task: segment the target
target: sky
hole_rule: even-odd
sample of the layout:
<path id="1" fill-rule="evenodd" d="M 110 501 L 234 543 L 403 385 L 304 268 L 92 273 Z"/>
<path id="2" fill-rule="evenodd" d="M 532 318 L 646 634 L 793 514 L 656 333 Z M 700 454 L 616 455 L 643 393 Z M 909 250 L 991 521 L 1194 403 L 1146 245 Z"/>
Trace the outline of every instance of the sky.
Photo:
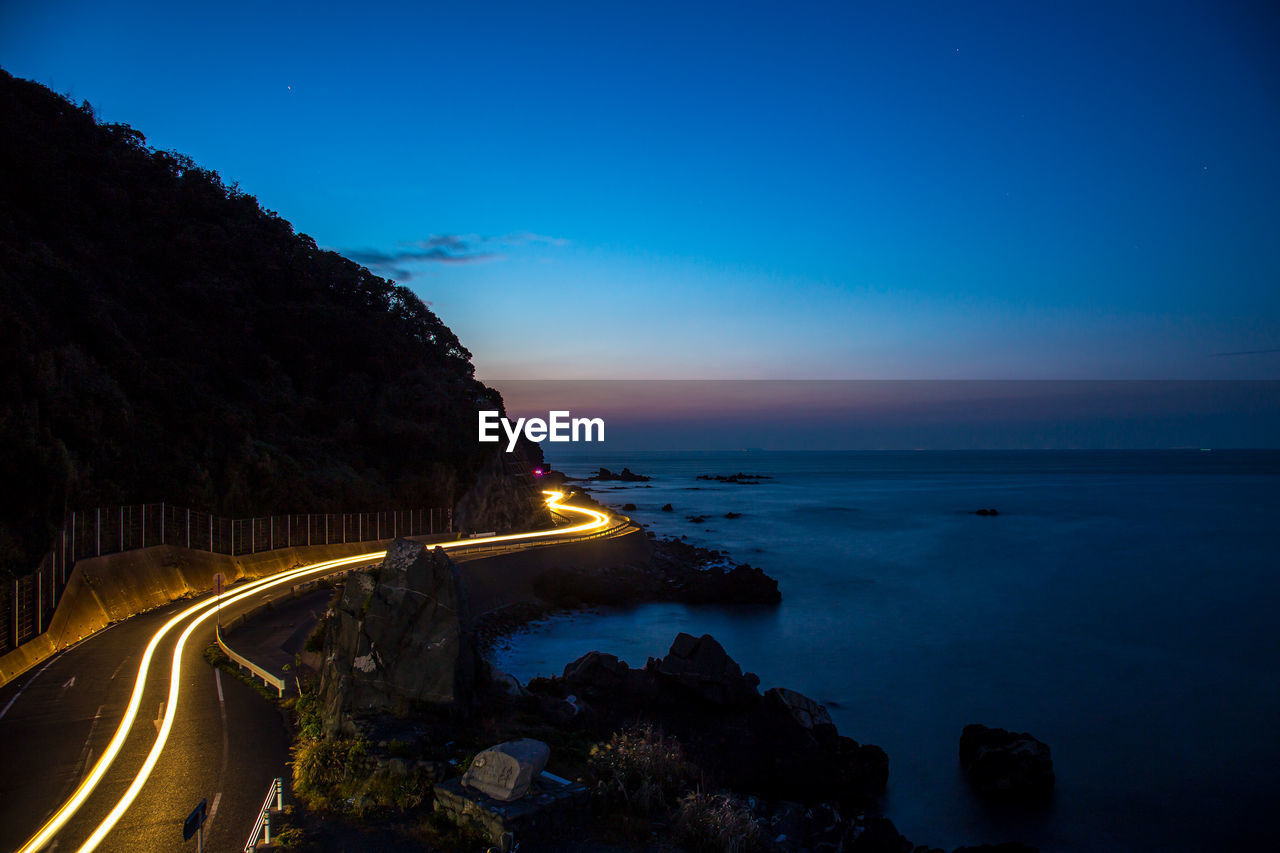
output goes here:
<path id="1" fill-rule="evenodd" d="M 0 67 L 92 104 L 102 119 L 133 124 L 157 148 L 180 150 L 250 193 L 318 242 L 414 289 L 464 341 L 483 379 L 1280 379 L 1280 14 L 1263 3 L 582 3 L 125 3 L 0 1 Z"/>

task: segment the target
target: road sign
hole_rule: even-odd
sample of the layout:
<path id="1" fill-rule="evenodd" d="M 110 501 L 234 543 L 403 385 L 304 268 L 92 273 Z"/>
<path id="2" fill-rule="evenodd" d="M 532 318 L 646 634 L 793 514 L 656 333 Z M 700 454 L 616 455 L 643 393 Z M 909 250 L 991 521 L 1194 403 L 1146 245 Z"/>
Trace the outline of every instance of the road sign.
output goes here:
<path id="1" fill-rule="evenodd" d="M 202 829 L 203 824 L 207 818 L 207 799 L 202 799 L 200 802 L 185 820 L 183 828 L 183 835 L 184 841 L 190 840 L 196 833 Z"/>

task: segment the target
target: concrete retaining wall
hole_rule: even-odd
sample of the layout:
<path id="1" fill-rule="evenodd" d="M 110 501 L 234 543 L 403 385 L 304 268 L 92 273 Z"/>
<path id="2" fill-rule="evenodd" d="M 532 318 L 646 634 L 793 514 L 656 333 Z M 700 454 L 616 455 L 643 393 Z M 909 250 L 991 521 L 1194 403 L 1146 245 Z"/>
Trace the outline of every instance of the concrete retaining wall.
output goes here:
<path id="1" fill-rule="evenodd" d="M 477 616 L 514 604 L 534 600 L 533 581 L 549 569 L 560 567 L 595 568 L 647 562 L 653 549 L 643 530 L 636 529 L 621 536 L 545 546 L 530 550 L 468 559 L 465 555 L 454 558 L 460 561 L 460 573 L 466 584 L 473 614 Z"/>

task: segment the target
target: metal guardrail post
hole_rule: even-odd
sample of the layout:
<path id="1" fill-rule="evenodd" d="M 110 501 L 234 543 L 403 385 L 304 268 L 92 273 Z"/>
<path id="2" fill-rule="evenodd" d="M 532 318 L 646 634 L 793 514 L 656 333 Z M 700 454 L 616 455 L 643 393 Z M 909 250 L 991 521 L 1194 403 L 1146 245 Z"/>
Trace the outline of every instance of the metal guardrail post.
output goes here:
<path id="1" fill-rule="evenodd" d="M 249 838 L 243 849 L 245 853 L 255 853 L 259 835 L 262 834 L 262 843 L 271 844 L 271 815 L 274 801 L 274 810 L 281 813 L 283 809 L 283 785 L 281 777 L 276 777 L 269 787 L 266 798 L 257 816 Z"/>

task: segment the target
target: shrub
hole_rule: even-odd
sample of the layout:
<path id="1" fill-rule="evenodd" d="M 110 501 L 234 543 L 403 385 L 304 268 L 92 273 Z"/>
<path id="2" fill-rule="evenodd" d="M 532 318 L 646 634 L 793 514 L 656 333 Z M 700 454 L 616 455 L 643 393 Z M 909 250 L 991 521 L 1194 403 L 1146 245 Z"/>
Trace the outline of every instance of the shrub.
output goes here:
<path id="1" fill-rule="evenodd" d="M 759 827 L 746 807 L 728 796 L 703 793 L 697 790 L 682 797 L 673 822 L 673 835 L 676 841 L 693 853 L 750 853 L 764 849 L 764 838 Z"/>
<path id="2" fill-rule="evenodd" d="M 599 780 L 596 792 L 606 801 L 621 801 L 632 810 L 645 815 L 672 808 L 680 796 L 693 785 L 696 769 L 685 757 L 679 741 L 665 736 L 659 729 L 649 724 L 642 724 L 616 732 L 608 743 L 595 746 L 590 751 L 589 764 Z"/>
<path id="3" fill-rule="evenodd" d="M 330 739 L 300 740 L 294 747 L 293 775 L 295 792 L 310 808 L 320 810 L 343 810 L 345 800 L 350 798 L 368 775 L 366 764 L 367 742 L 360 736 Z"/>
<path id="4" fill-rule="evenodd" d="M 297 699 L 295 705 L 299 730 L 299 742 L 318 740 L 323 735 L 323 726 L 319 696 L 314 692 L 303 692 Z"/>
<path id="5" fill-rule="evenodd" d="M 323 652 L 324 645 L 328 624 L 328 619 L 321 619 L 313 633 L 309 635 L 304 647 L 307 652 L 319 654 Z"/>

